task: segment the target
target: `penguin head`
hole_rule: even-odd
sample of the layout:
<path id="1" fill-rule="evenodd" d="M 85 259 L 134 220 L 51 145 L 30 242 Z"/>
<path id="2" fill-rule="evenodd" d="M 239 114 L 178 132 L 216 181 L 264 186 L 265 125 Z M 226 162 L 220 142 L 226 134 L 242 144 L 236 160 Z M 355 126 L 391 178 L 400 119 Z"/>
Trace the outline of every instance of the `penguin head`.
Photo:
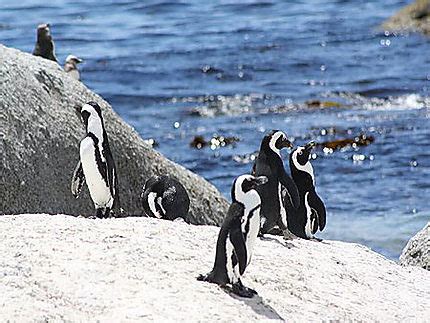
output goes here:
<path id="1" fill-rule="evenodd" d="M 304 146 L 298 146 L 290 155 L 290 166 L 292 170 L 305 172 L 310 175 L 313 180 L 314 176 L 312 166 L 310 162 L 310 155 L 312 150 L 316 145 L 315 141 L 311 141 Z M 294 172 L 292 176 L 294 177 Z"/>
<path id="2" fill-rule="evenodd" d="M 48 24 L 39 24 L 37 28 L 37 38 L 38 42 L 41 41 L 51 41 L 52 39 L 50 32 L 50 25 Z"/>
<path id="3" fill-rule="evenodd" d="M 76 109 L 77 111 L 80 115 L 87 131 L 91 131 L 91 129 L 88 129 L 90 122 L 88 121 L 92 120 L 96 121 L 97 125 L 99 125 L 100 124 L 103 128 L 103 121 L 101 109 L 99 105 L 95 102 L 91 101 L 81 106 L 83 107 L 77 106 Z"/>
<path id="4" fill-rule="evenodd" d="M 284 148 L 291 148 L 293 147 L 292 143 L 288 139 L 286 135 L 283 131 L 277 130 L 272 130 L 271 132 L 264 137 L 262 142 L 261 149 L 262 150 L 266 151 L 266 154 L 267 153 L 271 151 L 280 156 L 280 150 Z"/>
<path id="5" fill-rule="evenodd" d="M 256 177 L 251 175 L 245 174 L 247 175 L 242 175 L 235 179 L 233 183 L 232 191 L 231 193 L 233 201 L 239 202 L 246 205 L 250 203 L 256 202 L 260 203 L 260 199 L 258 194 L 256 190 L 255 190 L 258 186 L 263 185 L 268 182 L 268 178 L 266 176 L 262 176 Z"/>
<path id="6" fill-rule="evenodd" d="M 76 68 L 76 65 L 83 62 L 83 60 L 74 55 L 68 55 L 65 61 L 65 64 L 71 64 L 75 66 Z"/>

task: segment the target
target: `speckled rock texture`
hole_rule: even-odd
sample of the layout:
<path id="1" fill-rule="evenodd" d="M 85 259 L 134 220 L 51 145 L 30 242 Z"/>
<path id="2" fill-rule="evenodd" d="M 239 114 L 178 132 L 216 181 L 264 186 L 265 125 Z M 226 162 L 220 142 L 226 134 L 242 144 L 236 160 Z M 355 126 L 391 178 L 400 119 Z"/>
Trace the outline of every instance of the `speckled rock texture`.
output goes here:
<path id="1" fill-rule="evenodd" d="M 327 240 L 322 242 L 295 239 L 287 244 L 279 237 L 257 239 L 252 260 L 242 279 L 244 285 L 256 290 L 259 295 L 251 299 L 240 298 L 213 284 L 197 281 L 196 277 L 211 270 L 215 255 L 215 247 L 219 228 L 211 226 L 197 226 L 150 218 L 89 219 L 62 215 L 29 215 L 0 216 L 0 322 L 24 322 L 239 322 L 428 322 L 430 315 L 430 272 L 416 267 L 403 267 L 358 244 Z"/>
<path id="2" fill-rule="evenodd" d="M 84 135 L 83 125 L 75 113 L 74 105 L 96 100 L 102 108 L 110 143 L 118 170 L 121 205 L 126 214 L 141 215 L 143 211 L 139 197 L 142 187 L 148 177 L 161 174 L 169 174 L 175 176 L 186 188 L 190 196 L 191 204 L 188 220 L 195 224 L 220 224 L 228 207 L 228 203 L 215 187 L 199 176 L 172 162 L 146 144 L 133 128 L 126 124 L 101 97 L 89 90 L 85 85 L 69 76 L 54 62 L 0 45 L 0 144 L 1 152 L 0 173 L 0 214 L 33 213 L 61 213 L 91 215 L 95 212 L 86 187 L 80 199 L 74 199 L 70 191 L 71 177 L 79 158 L 79 143 Z"/>
<path id="3" fill-rule="evenodd" d="M 413 237 L 410 239 L 405 248 L 404 248 L 400 257 L 400 264 L 405 265 L 418 266 L 430 271 L 430 222 L 428 222 L 426 226 Z"/>
<path id="4" fill-rule="evenodd" d="M 402 9 L 397 13 L 382 24 L 382 29 L 393 32 L 420 32 L 430 36 L 430 0 L 417 0 Z"/>

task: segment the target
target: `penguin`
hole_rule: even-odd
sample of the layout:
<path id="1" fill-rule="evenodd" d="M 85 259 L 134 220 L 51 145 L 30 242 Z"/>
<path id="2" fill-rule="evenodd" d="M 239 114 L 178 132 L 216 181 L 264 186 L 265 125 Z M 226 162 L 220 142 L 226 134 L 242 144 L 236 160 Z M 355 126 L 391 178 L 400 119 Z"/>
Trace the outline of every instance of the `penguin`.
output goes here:
<path id="1" fill-rule="evenodd" d="M 37 27 L 37 39 L 35 47 L 32 55 L 39 56 L 57 62 L 57 59 L 55 55 L 55 48 L 54 43 L 52 37 L 50 33 L 50 24 L 42 24 Z"/>
<path id="2" fill-rule="evenodd" d="M 148 216 L 166 219 L 169 220 L 173 220 L 177 218 L 183 218 L 185 221 L 190 205 L 190 199 L 186 190 L 182 184 L 176 179 L 167 175 L 161 176 L 153 176 L 146 181 L 141 194 L 143 209 Z"/>
<path id="3" fill-rule="evenodd" d="M 288 226 L 291 232 L 297 236 L 306 239 L 310 239 L 321 240 L 313 237 L 318 230 L 322 231 L 326 224 L 326 212 L 325 205 L 316 192 L 315 183 L 314 171 L 310 161 L 310 154 L 312 150 L 316 145 L 315 142 L 311 141 L 303 147 L 301 146 L 297 147 L 290 155 L 290 168 L 292 177 L 298 189 L 300 198 L 300 206 L 292 215 L 288 217 Z"/>
<path id="4" fill-rule="evenodd" d="M 80 74 L 77 66 L 78 64 L 83 62 L 83 60 L 73 55 L 68 55 L 65 61 L 64 70 L 69 75 L 75 79 L 78 80 L 80 80 Z"/>
<path id="5" fill-rule="evenodd" d="M 228 284 L 232 284 L 232 292 L 237 295 L 243 297 L 250 298 L 257 294 L 256 290 L 243 286 L 241 278 L 250 263 L 254 244 L 258 234 L 260 226 L 260 208 L 261 202 L 260 197 L 256 190 L 257 187 L 265 184 L 268 180 L 266 176 L 255 177 L 251 175 L 241 175 L 234 181 L 231 192 L 232 202 L 229 208 L 228 213 L 220 229 L 217 241 L 215 262 L 212 271 L 205 275 L 200 275 L 197 279 L 200 281 L 204 281 L 217 284 L 224 287 Z"/>
<path id="6" fill-rule="evenodd" d="M 110 148 L 108 138 L 105 128 L 100 106 L 94 102 L 89 102 L 79 107 L 77 112 L 81 115 L 86 131 L 86 135 L 80 144 L 80 159 L 73 174 L 71 186 L 71 191 L 75 198 L 79 197 L 84 181 L 86 181 L 92 200 L 95 206 L 97 218 L 109 217 L 115 202 L 119 203 L 119 199 L 117 191 L 118 181 L 114 160 Z"/>
<path id="7" fill-rule="evenodd" d="M 277 224 L 283 233 L 285 238 L 289 239 L 287 216 L 287 211 L 285 207 L 283 195 L 290 200 L 291 205 L 296 209 L 299 205 L 299 195 L 296 185 L 289 175 L 285 171 L 280 151 L 284 148 L 292 148 L 292 144 L 287 138 L 286 134 L 279 130 L 273 130 L 263 138 L 258 156 L 253 167 L 253 175 L 258 176 L 266 176 L 268 179 L 268 184 L 256 188 L 261 198 L 261 225 L 260 234 L 263 235 L 274 231 Z"/>

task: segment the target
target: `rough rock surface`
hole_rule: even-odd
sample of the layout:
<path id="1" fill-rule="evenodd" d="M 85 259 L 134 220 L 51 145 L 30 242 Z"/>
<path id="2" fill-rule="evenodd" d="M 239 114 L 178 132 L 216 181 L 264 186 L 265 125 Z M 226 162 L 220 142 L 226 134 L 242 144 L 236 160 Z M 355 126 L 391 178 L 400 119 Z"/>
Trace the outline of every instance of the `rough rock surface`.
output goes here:
<path id="1" fill-rule="evenodd" d="M 216 285 L 196 281 L 197 274 L 208 272 L 212 267 L 218 228 L 211 226 L 197 226 L 148 218 L 128 218 L 97 220 L 61 215 L 16 215 L 0 217 L 0 321 L 11 319 L 17 321 L 179 321 L 191 322 L 200 321 L 248 322 L 274 319 L 292 322 L 349 322 L 353 321 L 374 322 L 425 322 L 430 316 L 430 272 L 417 267 L 403 267 L 360 245 L 334 241 L 314 242 L 300 239 L 292 241 L 287 248 L 281 238 L 272 237 L 257 241 L 252 261 L 243 278 L 244 284 L 258 291 L 259 296 L 250 300 L 234 297 Z"/>
<path id="2" fill-rule="evenodd" d="M 400 10 L 400 11 L 390 18 L 383 23 L 381 27 L 385 30 L 396 32 L 421 32 L 425 34 L 430 35 L 430 0 L 416 0 L 416 1 Z"/>
<path id="3" fill-rule="evenodd" d="M 93 100 L 101 104 L 112 150 L 118 170 L 119 177 L 121 205 L 128 214 L 138 215 L 143 213 L 139 197 L 141 189 L 149 175 L 169 174 L 177 177 L 184 185 L 189 193 L 191 201 L 189 220 L 197 224 L 220 224 L 228 206 L 228 204 L 215 187 L 197 175 L 170 161 L 144 143 L 135 130 L 125 123 L 112 109 L 108 103 L 88 89 L 80 82 L 70 77 L 54 62 L 9 48 L 0 45 L 0 143 L 1 152 L 0 214 L 41 213 L 94 214 L 94 209 L 86 188 L 80 199 L 75 200 L 70 192 L 71 177 L 79 157 L 79 143 L 84 134 L 84 129 L 74 110 L 74 106 Z"/>
<path id="4" fill-rule="evenodd" d="M 426 226 L 413 237 L 410 239 L 405 248 L 404 248 L 400 257 L 400 264 L 405 265 L 418 266 L 430 271 L 430 222 L 428 222 Z"/>

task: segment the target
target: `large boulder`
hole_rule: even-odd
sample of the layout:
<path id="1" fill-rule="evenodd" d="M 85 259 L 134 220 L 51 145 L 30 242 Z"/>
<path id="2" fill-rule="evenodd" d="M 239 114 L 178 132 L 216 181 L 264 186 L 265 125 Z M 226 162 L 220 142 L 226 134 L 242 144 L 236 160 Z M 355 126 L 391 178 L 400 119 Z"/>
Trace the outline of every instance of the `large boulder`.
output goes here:
<path id="1" fill-rule="evenodd" d="M 403 8 L 397 13 L 393 16 L 384 22 L 381 27 L 385 30 L 396 32 L 421 32 L 425 34 L 430 35 L 430 0 L 416 0 L 416 1 L 407 6 Z"/>
<path id="2" fill-rule="evenodd" d="M 413 237 L 409 241 L 403 250 L 400 259 L 400 264 L 405 265 L 418 266 L 430 271 L 430 222 L 428 222 L 426 226 Z"/>
<path id="3" fill-rule="evenodd" d="M 139 197 L 141 188 L 148 177 L 158 174 L 170 174 L 176 177 L 184 184 L 190 196 L 191 204 L 188 221 L 197 224 L 220 224 L 228 206 L 228 202 L 224 199 L 216 188 L 201 177 L 170 161 L 147 145 L 132 127 L 125 123 L 112 109 L 108 103 L 81 83 L 68 75 L 54 62 L 0 45 L 0 105 L 1 117 L 0 137 L 1 159 L 0 164 L 1 178 L 0 201 L 0 213 L 6 214 L 27 213 L 66 213 L 75 215 L 95 213 L 86 188 L 79 200 L 74 199 L 70 191 L 71 177 L 79 157 L 79 143 L 84 134 L 84 129 L 75 112 L 74 106 L 91 100 L 99 103 L 102 108 L 111 147 L 118 168 L 120 201 L 126 215 L 138 215 L 143 213 Z"/>
<path id="4" fill-rule="evenodd" d="M 286 245 L 282 238 L 257 239 L 252 260 L 243 277 L 243 283 L 260 294 L 252 299 L 240 298 L 213 284 L 197 281 L 196 277 L 211 270 L 213 265 L 218 228 L 211 226 L 197 226 L 148 218 L 128 218 L 96 220 L 60 215 L 16 215 L 0 217 L 0 305 L 0 321 L 95 321 L 126 322 L 130 321 L 239 322 L 279 321 L 294 322 L 428 322 L 430 315 L 430 272 L 416 267 L 403 267 L 358 244 L 327 240 L 320 242 L 296 239 Z"/>

